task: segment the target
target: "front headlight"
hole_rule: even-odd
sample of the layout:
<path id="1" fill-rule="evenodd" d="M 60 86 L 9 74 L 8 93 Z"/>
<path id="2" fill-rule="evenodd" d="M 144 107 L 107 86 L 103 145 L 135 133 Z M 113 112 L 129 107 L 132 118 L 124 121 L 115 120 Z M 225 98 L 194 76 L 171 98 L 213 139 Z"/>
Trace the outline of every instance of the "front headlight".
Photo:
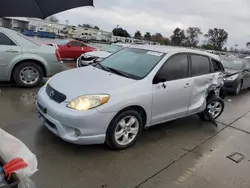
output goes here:
<path id="1" fill-rule="evenodd" d="M 228 77 L 226 77 L 225 80 L 233 80 L 237 79 L 238 75 L 238 74 Z"/>
<path id="2" fill-rule="evenodd" d="M 73 109 L 82 111 L 91 109 L 104 104 L 107 103 L 110 97 L 109 95 L 101 94 L 99 95 L 87 95 L 81 96 L 71 101 L 71 102 L 66 106 Z"/>

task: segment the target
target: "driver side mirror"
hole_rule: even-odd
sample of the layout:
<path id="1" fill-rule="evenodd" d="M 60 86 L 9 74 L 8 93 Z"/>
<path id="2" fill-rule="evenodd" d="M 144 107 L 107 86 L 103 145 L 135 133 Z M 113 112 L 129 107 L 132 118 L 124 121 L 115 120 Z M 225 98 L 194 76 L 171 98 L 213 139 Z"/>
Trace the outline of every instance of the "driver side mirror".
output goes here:
<path id="1" fill-rule="evenodd" d="M 69 43 L 67 44 L 68 48 L 71 48 L 72 46 L 73 45 Z"/>
<path id="2" fill-rule="evenodd" d="M 154 79 L 153 80 L 153 84 L 163 83 L 167 81 L 166 78 L 161 77 L 156 75 Z"/>

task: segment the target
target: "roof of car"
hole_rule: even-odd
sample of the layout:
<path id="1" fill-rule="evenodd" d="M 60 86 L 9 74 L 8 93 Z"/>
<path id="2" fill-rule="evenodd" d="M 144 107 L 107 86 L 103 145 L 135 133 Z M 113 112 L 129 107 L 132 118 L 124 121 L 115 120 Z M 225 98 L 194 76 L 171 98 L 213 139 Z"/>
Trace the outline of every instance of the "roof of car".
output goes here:
<path id="1" fill-rule="evenodd" d="M 130 45 L 129 47 L 135 48 L 148 50 L 152 51 L 156 51 L 164 53 L 174 52 L 176 53 L 181 52 L 179 53 L 184 52 L 195 53 L 197 54 L 209 56 L 217 60 L 220 60 L 220 58 L 216 55 L 211 54 L 207 52 L 200 50 L 188 48 L 182 47 L 167 46 L 161 45 Z"/>
<path id="2" fill-rule="evenodd" d="M 0 27 L 0 31 L 9 33 L 12 32 L 10 33 L 15 33 L 16 31 L 2 27 Z"/>
<path id="3" fill-rule="evenodd" d="M 110 45 L 119 45 L 124 47 L 128 47 L 133 45 L 129 43 L 114 43 Z"/>

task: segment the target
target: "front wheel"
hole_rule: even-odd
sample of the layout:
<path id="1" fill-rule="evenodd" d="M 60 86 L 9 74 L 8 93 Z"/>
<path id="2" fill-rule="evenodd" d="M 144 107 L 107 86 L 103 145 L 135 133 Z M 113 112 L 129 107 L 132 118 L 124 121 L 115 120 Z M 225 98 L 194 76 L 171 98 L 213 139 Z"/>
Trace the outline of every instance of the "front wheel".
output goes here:
<path id="1" fill-rule="evenodd" d="M 240 81 L 237 85 L 235 92 L 235 95 L 238 95 L 240 92 L 242 87 L 242 83 L 244 82 Z"/>
<path id="2" fill-rule="evenodd" d="M 108 128 L 106 138 L 106 143 L 110 148 L 115 149 L 123 149 L 128 148 L 135 144 L 135 143 L 139 136 L 142 130 L 142 119 L 139 113 L 133 110 L 128 110 L 119 114 L 113 119 Z"/>
<path id="3" fill-rule="evenodd" d="M 202 112 L 198 114 L 198 115 L 202 121 L 207 120 L 208 120 L 208 118 L 205 113 L 205 111 L 206 111 L 211 114 L 211 115 L 213 119 L 217 119 L 222 113 L 224 109 L 224 101 L 219 97 L 215 95 L 214 95 L 210 97 L 209 97 L 207 101 L 206 109 Z"/>

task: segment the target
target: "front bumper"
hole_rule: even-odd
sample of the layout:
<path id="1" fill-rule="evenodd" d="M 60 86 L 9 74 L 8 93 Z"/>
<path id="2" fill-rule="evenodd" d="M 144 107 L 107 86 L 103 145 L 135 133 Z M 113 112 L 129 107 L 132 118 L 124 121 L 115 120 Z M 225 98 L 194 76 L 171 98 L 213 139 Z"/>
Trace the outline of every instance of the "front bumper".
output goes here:
<path id="1" fill-rule="evenodd" d="M 105 142 L 106 135 L 106 131 L 108 126 L 115 114 L 114 112 L 110 113 L 103 113 L 99 112 L 95 109 L 90 110 L 86 111 L 79 111 L 71 109 L 66 107 L 67 103 L 63 102 L 60 104 L 50 99 L 45 90 L 45 86 L 39 90 L 37 97 L 36 105 L 38 116 L 42 121 L 43 123 L 50 131 L 64 140 L 71 143 L 83 145 L 92 144 L 101 144 Z M 42 110 L 41 106 L 44 108 Z M 46 112 L 43 110 L 46 109 Z"/>

